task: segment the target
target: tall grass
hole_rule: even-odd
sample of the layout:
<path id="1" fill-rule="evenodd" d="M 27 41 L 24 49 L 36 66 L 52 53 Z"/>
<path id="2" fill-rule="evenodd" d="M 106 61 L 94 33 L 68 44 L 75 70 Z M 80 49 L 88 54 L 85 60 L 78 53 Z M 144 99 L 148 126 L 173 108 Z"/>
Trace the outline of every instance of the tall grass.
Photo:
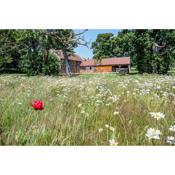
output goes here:
<path id="1" fill-rule="evenodd" d="M 167 142 L 167 136 L 175 136 L 175 133 L 169 130 L 170 126 L 175 124 L 175 76 L 141 75 L 127 75 L 121 76 L 113 74 L 100 74 L 96 75 L 82 75 L 71 78 L 57 77 L 45 77 L 39 76 L 27 77 L 20 75 L 0 75 L 0 144 L 3 145 L 111 145 L 115 145 L 115 143 L 119 145 L 169 145 Z M 148 128 L 155 128 L 161 131 L 160 139 L 149 139 L 146 135 Z M 32 108 L 31 103 L 36 99 L 42 100 L 44 104 L 44 110 L 38 112 Z M 150 112 L 160 112 L 165 114 L 165 118 L 158 121 L 150 116 Z M 116 142 L 113 144 L 110 142 Z"/>

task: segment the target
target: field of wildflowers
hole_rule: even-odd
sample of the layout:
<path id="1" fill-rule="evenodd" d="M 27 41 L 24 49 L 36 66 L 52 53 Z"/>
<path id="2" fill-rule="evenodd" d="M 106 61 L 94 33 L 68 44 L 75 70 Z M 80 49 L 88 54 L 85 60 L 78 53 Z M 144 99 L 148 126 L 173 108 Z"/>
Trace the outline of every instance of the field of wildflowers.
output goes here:
<path id="1" fill-rule="evenodd" d="M 27 77 L 23 75 L 0 75 L 0 145 L 114 145 L 175 145 L 175 76 L 151 75 L 126 75 L 104 74 L 96 75 L 81 75 L 70 78 L 62 77 L 46 77 L 39 76 Z"/>

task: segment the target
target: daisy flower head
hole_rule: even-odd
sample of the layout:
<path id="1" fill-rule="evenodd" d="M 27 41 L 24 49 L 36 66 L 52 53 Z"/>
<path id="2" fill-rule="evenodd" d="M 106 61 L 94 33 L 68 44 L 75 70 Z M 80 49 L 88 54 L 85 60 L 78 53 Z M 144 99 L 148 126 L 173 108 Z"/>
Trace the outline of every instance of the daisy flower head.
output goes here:
<path id="1" fill-rule="evenodd" d="M 161 131 L 154 128 L 149 128 L 147 131 L 146 136 L 147 136 L 149 140 L 154 139 L 158 140 L 159 139 L 160 139 L 161 132 L 159 132 Z"/>

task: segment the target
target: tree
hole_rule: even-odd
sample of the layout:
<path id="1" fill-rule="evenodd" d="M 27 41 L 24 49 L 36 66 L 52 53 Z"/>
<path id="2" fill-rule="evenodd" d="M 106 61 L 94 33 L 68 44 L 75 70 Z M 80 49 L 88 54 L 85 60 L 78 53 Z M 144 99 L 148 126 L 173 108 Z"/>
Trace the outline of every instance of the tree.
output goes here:
<path id="1" fill-rule="evenodd" d="M 51 30 L 0 30 L 0 68 L 3 69 L 8 68 L 11 66 L 17 69 L 30 75 L 35 75 L 41 73 L 47 74 L 48 73 L 55 72 L 56 66 L 57 64 L 54 58 L 54 56 L 50 50 L 52 49 L 61 50 L 64 56 L 65 66 L 65 71 L 68 76 L 71 76 L 71 72 L 68 60 L 69 55 L 73 54 L 73 49 L 79 45 L 88 46 L 82 35 L 88 30 L 83 30 L 82 32 L 75 34 L 73 30 L 69 29 L 53 29 Z M 51 66 L 50 68 L 50 64 L 52 64 Z"/>
<path id="2" fill-rule="evenodd" d="M 119 32 L 117 36 L 115 36 L 111 33 L 98 34 L 96 39 L 92 44 L 91 48 L 93 49 L 93 54 L 94 54 L 93 58 L 97 60 L 101 60 L 102 58 L 117 57 L 129 56 L 132 55 L 132 61 L 133 65 L 135 63 L 134 58 L 134 49 L 132 44 L 134 36 L 134 33 L 131 31 L 133 30 L 123 30 Z"/>
<path id="3" fill-rule="evenodd" d="M 42 34 L 42 30 L 18 30 L 17 33 L 18 35 L 17 40 L 18 48 L 17 46 L 18 51 L 20 54 L 19 62 L 19 66 L 18 66 L 21 71 L 28 74 L 29 75 L 36 75 L 42 73 L 43 61 L 42 46 L 40 41 L 44 38 L 41 38 Z"/>
<path id="4" fill-rule="evenodd" d="M 85 41 L 82 35 L 83 34 L 88 30 L 86 29 L 81 32 L 76 34 L 73 30 L 69 29 L 57 29 L 59 30 L 54 30 L 50 31 L 50 35 L 52 43 L 54 43 L 53 47 L 56 49 L 58 49 L 62 50 L 64 58 L 65 71 L 68 77 L 71 77 L 71 71 L 70 66 L 68 60 L 69 55 L 73 54 L 73 49 L 79 45 L 87 46 L 88 43 Z"/>
<path id="5" fill-rule="evenodd" d="M 134 49 L 133 42 L 135 39 L 134 32 L 131 30 L 123 30 L 119 32 L 118 35 L 113 38 L 114 42 L 114 47 L 115 45 L 113 52 L 114 52 L 113 56 L 118 57 L 130 56 L 131 58 L 131 65 L 135 65 L 136 63 L 136 61 Z"/>
<path id="6" fill-rule="evenodd" d="M 154 39 L 153 48 L 153 56 L 155 61 L 154 70 L 155 73 L 166 73 L 170 70 L 174 63 L 175 53 L 175 42 L 174 44 L 175 38 L 175 31 L 173 30 L 152 30 L 151 33 L 151 37 L 155 38 Z"/>
<path id="7" fill-rule="evenodd" d="M 19 55 L 19 53 L 17 49 L 18 46 L 16 40 L 17 42 L 17 31 L 15 30 L 0 30 L 0 68 L 1 70 L 5 70 L 10 68 L 17 67 Z"/>
<path id="8" fill-rule="evenodd" d="M 144 72 L 149 73 L 156 73 L 163 74 L 167 73 L 170 69 L 174 61 L 174 56 L 175 46 L 174 42 L 173 42 L 175 38 L 175 34 L 174 30 L 135 30 L 134 33 L 135 33 L 135 37 L 134 44 L 137 61 L 137 67 L 139 72 L 142 73 Z"/>
<path id="9" fill-rule="evenodd" d="M 134 34 L 135 38 L 134 37 L 133 43 L 135 55 L 136 61 L 136 65 L 139 72 L 140 73 L 144 73 L 144 72 L 148 73 L 152 73 L 152 69 L 151 65 L 153 57 L 152 56 L 152 41 L 149 35 L 148 30 L 133 30 Z"/>
<path id="10" fill-rule="evenodd" d="M 49 50 L 52 48 L 53 44 L 50 39 L 52 38 L 47 36 L 49 35 L 47 31 L 48 30 L 0 30 L 0 66 L 1 70 L 5 70 L 11 68 L 15 69 L 14 70 L 26 73 L 29 75 L 35 75 L 41 73 L 46 73 L 43 68 L 47 67 L 48 69 L 50 63 L 48 63 L 48 58 L 49 56 L 52 61 L 53 65 L 53 59 L 49 54 Z M 53 70 L 53 66 L 52 66 L 52 70 Z M 56 61 L 55 64 L 57 65 Z"/>
<path id="11" fill-rule="evenodd" d="M 175 51 L 175 30 L 148 30 L 123 30 L 118 33 L 118 35 L 114 36 L 110 34 L 98 34 L 96 41 L 92 43 L 92 47 L 94 55 L 94 59 L 99 59 L 107 57 L 116 57 L 131 56 L 131 64 L 137 67 L 139 73 L 156 73 L 163 74 L 168 72 L 174 63 Z"/>
<path id="12" fill-rule="evenodd" d="M 93 54 L 94 54 L 93 58 L 97 60 L 100 60 L 102 58 L 111 57 L 113 54 L 113 41 L 112 43 L 113 34 L 111 33 L 106 33 L 102 34 L 98 34 L 95 42 L 93 42 L 91 47 L 93 50 Z"/>

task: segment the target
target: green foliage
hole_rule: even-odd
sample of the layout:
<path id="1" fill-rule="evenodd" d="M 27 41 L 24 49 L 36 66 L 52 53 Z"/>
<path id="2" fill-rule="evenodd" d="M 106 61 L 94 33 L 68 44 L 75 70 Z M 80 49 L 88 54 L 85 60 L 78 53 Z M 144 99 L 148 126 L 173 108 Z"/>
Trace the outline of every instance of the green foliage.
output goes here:
<path id="1" fill-rule="evenodd" d="M 52 30 L 50 33 L 51 39 L 52 37 L 52 42 L 55 48 L 57 49 L 61 49 L 64 57 L 64 61 L 65 67 L 64 65 L 65 70 L 65 72 L 70 78 L 71 74 L 71 71 L 70 66 L 68 62 L 68 56 L 72 54 L 73 53 L 73 49 L 79 45 L 77 44 L 82 44 L 81 42 L 82 38 L 78 35 L 77 35 L 72 31 L 74 30 L 67 29 L 64 29 L 60 30 Z"/>
<path id="2" fill-rule="evenodd" d="M 25 55 L 21 56 L 19 63 L 19 66 L 18 66 L 20 70 L 28 75 L 37 75 L 42 73 L 43 59 L 41 53 L 36 52 L 33 52 L 29 53 Z"/>
<path id="3" fill-rule="evenodd" d="M 98 34 L 96 41 L 92 43 L 92 47 L 94 55 L 94 59 L 98 60 L 102 58 L 109 57 L 116 57 L 131 56 L 131 66 L 136 66 L 139 73 L 155 73 L 164 74 L 168 72 L 175 62 L 175 30 L 123 30 L 117 34 L 119 35 L 114 36 L 111 34 Z M 158 49 L 156 52 L 154 48 L 156 43 Z"/>
<path id="4" fill-rule="evenodd" d="M 149 73 L 153 72 L 152 71 L 150 64 L 151 64 L 152 58 L 153 58 L 151 52 L 152 54 L 152 45 L 153 43 L 151 41 L 148 33 L 147 30 L 135 30 L 134 33 L 135 37 L 133 41 L 134 50 L 136 57 L 136 65 L 139 72 L 140 73 L 144 73 L 144 72 Z"/>
<path id="5" fill-rule="evenodd" d="M 5 70 L 9 68 L 16 67 L 18 63 L 19 53 L 17 49 L 17 45 L 18 46 L 16 41 L 17 35 L 17 31 L 15 30 L 0 30 L 0 71 Z"/>
<path id="6" fill-rule="evenodd" d="M 42 71 L 44 75 L 50 75 L 55 74 L 53 75 L 58 75 L 58 74 L 60 70 L 59 70 L 61 62 L 60 64 L 60 60 L 59 62 L 58 60 L 53 54 L 49 53 L 48 60 L 47 64 L 44 64 L 42 68 Z"/>
<path id="7" fill-rule="evenodd" d="M 109 57 L 113 55 L 113 43 L 111 39 L 112 39 L 113 35 L 112 33 L 106 33 L 102 34 L 98 34 L 96 41 L 92 43 L 92 47 L 94 56 L 95 59 L 100 60 L 102 58 Z"/>
<path id="8" fill-rule="evenodd" d="M 71 80 L 64 77 L 59 78 L 51 76 L 50 77 L 38 76 L 28 77 L 14 74 L 12 75 L 0 75 L 0 85 L 1 89 L 0 98 L 0 145 L 90 145 L 109 145 L 112 138 L 120 145 L 170 145 L 167 142 L 167 136 L 174 136 L 175 133 L 169 130 L 171 125 L 175 125 L 174 120 L 175 109 L 174 106 L 175 97 L 172 95 L 175 91 L 173 87 L 175 76 L 155 75 L 150 75 L 146 74 L 142 75 L 133 75 L 119 76 L 115 74 L 87 74 L 76 76 Z M 146 135 L 148 128 L 158 128 L 161 132 L 160 139 L 156 140 L 150 140 Z M 45 110 L 39 111 L 34 110 L 30 105 L 35 99 L 39 99 L 43 101 Z M 160 112 L 165 114 L 165 118 L 160 120 L 151 117 L 150 112 Z M 145 86 L 146 83 L 150 86 Z"/>
<path id="9" fill-rule="evenodd" d="M 10 68 L 13 68 L 20 72 L 26 73 L 29 75 L 45 74 L 49 75 L 58 73 L 59 65 L 59 61 L 54 58 L 49 53 L 51 49 L 65 50 L 68 55 L 73 53 L 73 49 L 77 46 L 77 42 L 74 35 L 73 30 L 63 29 L 65 30 L 0 30 L 0 70 L 3 71 Z"/>
<path id="10" fill-rule="evenodd" d="M 73 52 L 73 49 L 78 46 L 77 44 L 77 40 L 75 36 L 75 34 L 72 29 L 56 29 L 49 32 L 50 42 L 51 44 L 52 42 L 52 47 L 54 47 L 56 49 L 64 49 L 66 48 L 68 52 Z"/>
<path id="11" fill-rule="evenodd" d="M 137 67 L 139 72 L 141 73 L 145 72 L 150 73 L 155 73 L 164 74 L 168 72 L 173 64 L 175 55 L 174 56 L 175 47 L 175 43 L 173 42 L 175 39 L 175 31 L 173 30 L 135 30 L 135 40 L 134 44 L 137 61 Z M 154 48 L 155 43 L 159 46 L 159 50 L 155 52 Z"/>
<path id="12" fill-rule="evenodd" d="M 115 36 L 111 33 L 106 33 L 97 35 L 97 38 L 95 42 L 93 42 L 91 48 L 93 49 L 94 59 L 100 60 L 102 58 L 117 57 L 121 57 L 130 55 L 134 55 L 134 49 L 132 43 L 134 36 L 133 32 L 130 30 L 124 30 L 120 32 L 119 33 L 117 36 Z"/>

